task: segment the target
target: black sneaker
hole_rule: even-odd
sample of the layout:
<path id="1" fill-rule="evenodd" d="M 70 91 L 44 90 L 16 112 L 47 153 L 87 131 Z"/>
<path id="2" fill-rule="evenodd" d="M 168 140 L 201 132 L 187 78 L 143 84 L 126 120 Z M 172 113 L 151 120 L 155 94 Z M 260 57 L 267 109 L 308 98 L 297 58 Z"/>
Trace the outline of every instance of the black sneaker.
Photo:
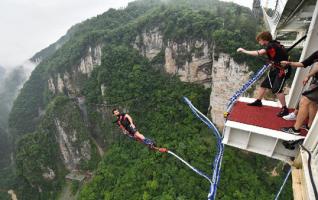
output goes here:
<path id="1" fill-rule="evenodd" d="M 288 109 L 286 108 L 282 108 L 280 112 L 278 113 L 277 114 L 278 117 L 282 117 L 288 115 L 289 113 Z"/>
<path id="2" fill-rule="evenodd" d="M 285 127 L 280 129 L 282 130 L 280 131 L 291 134 L 298 135 L 301 133 L 300 130 L 297 130 L 293 127 Z"/>
<path id="3" fill-rule="evenodd" d="M 262 104 L 261 100 L 258 99 L 256 100 L 255 101 L 251 103 L 247 103 L 248 106 L 256 106 L 261 107 L 262 105 Z"/>
<path id="4" fill-rule="evenodd" d="M 143 142 L 145 144 L 151 149 L 154 149 L 156 146 L 155 142 L 150 139 L 146 138 L 145 138 Z"/>

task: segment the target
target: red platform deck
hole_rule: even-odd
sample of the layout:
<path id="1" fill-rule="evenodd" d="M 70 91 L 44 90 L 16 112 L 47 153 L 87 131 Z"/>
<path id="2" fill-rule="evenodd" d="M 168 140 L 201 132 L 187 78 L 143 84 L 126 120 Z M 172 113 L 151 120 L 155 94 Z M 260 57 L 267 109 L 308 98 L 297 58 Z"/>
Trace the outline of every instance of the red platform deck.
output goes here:
<path id="1" fill-rule="evenodd" d="M 283 127 L 289 127 L 294 125 L 295 121 L 288 121 L 278 117 L 276 115 L 280 110 L 281 109 L 277 107 L 265 106 L 259 107 L 249 106 L 244 102 L 240 102 L 238 101 L 234 106 L 228 117 L 228 120 L 237 122 L 245 124 L 252 125 L 264 128 L 266 128 L 279 131 Z M 301 134 L 302 136 L 306 136 L 307 132 L 307 131 L 302 129 Z"/>

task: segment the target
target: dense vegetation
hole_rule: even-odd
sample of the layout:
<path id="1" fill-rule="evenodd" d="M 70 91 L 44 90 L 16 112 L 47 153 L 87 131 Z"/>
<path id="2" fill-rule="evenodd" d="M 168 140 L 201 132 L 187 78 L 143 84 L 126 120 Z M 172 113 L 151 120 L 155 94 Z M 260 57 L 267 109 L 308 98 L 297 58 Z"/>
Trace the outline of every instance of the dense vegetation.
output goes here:
<path id="1" fill-rule="evenodd" d="M 7 134 L 1 127 L 0 130 L 0 162 L 0 169 L 4 168 L 5 167 L 9 164 L 9 154 L 10 150 L 9 139 Z"/>
<path id="2" fill-rule="evenodd" d="M 183 95 L 188 96 L 201 110 L 205 110 L 208 103 L 208 92 L 197 86 L 180 82 L 176 77 L 168 77 L 154 70 L 146 60 L 138 55 L 134 50 L 120 46 L 107 46 L 104 51 L 102 65 L 95 70 L 86 90 L 86 94 L 90 103 L 95 105 L 105 101 L 111 104 L 118 100 L 118 105 L 129 110 L 142 133 L 151 138 L 155 138 L 158 144 L 163 145 L 179 153 L 197 167 L 207 172 L 211 171 L 210 166 L 211 157 L 215 150 L 215 143 L 211 133 L 197 120 L 193 116 L 189 110 L 181 100 Z M 84 200 L 103 199 L 205 199 L 209 184 L 173 158 L 148 151 L 144 146 L 131 141 L 123 136 L 113 134 L 117 132 L 112 125 L 112 120 L 101 120 L 93 108 L 91 115 L 95 116 L 94 121 L 99 121 L 99 127 L 106 127 L 111 130 L 104 133 L 107 139 L 116 139 L 110 147 L 105 158 L 100 164 L 95 177 L 92 182 L 83 188 L 80 198 Z M 280 177 L 270 177 L 268 172 L 276 166 L 267 163 L 269 159 L 241 154 L 227 148 L 224 160 L 224 165 L 219 193 L 219 199 L 272 199 L 280 181 Z M 105 84 L 107 97 L 101 98 L 100 91 L 97 87 L 101 84 Z M 123 101 L 128 98 L 134 98 L 133 100 Z"/>
<path id="3" fill-rule="evenodd" d="M 6 69 L 0 66 L 0 199 L 9 199 L 9 195 L 7 194 L 7 190 L 12 188 L 12 184 L 13 184 L 15 180 L 11 162 L 12 146 L 13 146 L 12 139 L 7 131 L 9 114 L 14 100 L 16 97 L 21 86 L 26 79 L 27 78 L 27 74 L 26 70 L 22 67 L 18 67 L 11 69 Z"/>
<path id="4" fill-rule="evenodd" d="M 16 162 L 17 170 L 17 174 L 20 178 L 17 184 L 19 194 L 23 194 L 23 199 L 31 199 L 31 197 L 37 197 L 41 199 L 53 199 L 58 194 L 55 192 L 60 190 L 65 176 L 67 172 L 61 160 L 59 151 L 58 136 L 59 138 L 55 122 L 59 120 L 65 132 L 76 132 L 76 140 L 74 140 L 74 147 L 79 146 L 81 141 L 90 140 L 87 128 L 83 120 L 79 109 L 72 101 L 67 98 L 62 96 L 58 96 L 48 105 L 45 116 L 42 120 L 36 131 L 30 134 L 27 134 L 20 139 L 17 145 Z M 97 156 L 95 145 L 92 149 L 92 158 L 88 161 L 82 160 L 80 164 L 82 169 L 95 169 L 99 160 Z M 44 177 L 43 174 L 48 172 L 48 169 L 53 170 L 57 177 L 52 180 Z M 40 189 L 42 192 L 38 193 Z"/>
<path id="5" fill-rule="evenodd" d="M 165 74 L 163 70 L 164 49 L 151 62 L 140 55 L 138 51 L 132 48 L 132 44 L 141 45 L 135 38 L 144 31 L 156 28 L 162 33 L 165 46 L 168 41 L 193 43 L 198 40 L 207 41 L 210 47 L 215 47 L 214 57 L 222 52 L 230 54 L 237 62 L 247 62 L 255 71 L 257 60 L 245 61 L 246 57 L 235 53 L 237 47 L 256 48 L 254 39 L 258 27 L 249 9 L 230 3 L 226 3 L 215 0 L 178 0 L 172 1 L 140 0 L 130 3 L 127 8 L 118 10 L 111 9 L 105 13 L 75 26 L 69 31 L 67 36 L 35 56 L 44 59 L 34 71 L 15 102 L 10 117 L 10 132 L 17 143 L 15 157 L 18 177 L 15 182 L 17 192 L 24 199 L 54 199 L 64 183 L 63 177 L 67 171 L 63 164 L 56 139 L 57 135 L 54 119 L 58 118 L 65 122 L 66 130 L 75 129 L 79 132 L 83 140 L 93 137 L 103 144 L 106 150 L 105 156 L 99 164 L 93 180 L 82 188 L 79 199 L 180 199 L 202 199 L 206 197 L 209 184 L 171 157 L 148 151 L 144 146 L 132 141 L 120 134 L 118 128 L 113 126 L 110 110 L 114 106 L 129 112 L 135 120 L 141 132 L 148 137 L 155 139 L 157 143 L 175 151 L 195 166 L 207 172 L 211 171 L 210 162 L 215 150 L 215 143 L 209 130 L 196 120 L 182 101 L 182 96 L 188 96 L 200 110 L 207 110 L 210 92 L 201 86 L 182 82 L 176 77 Z M 223 199 L 271 199 L 283 178 L 269 174 L 278 163 L 257 156 L 241 153 L 228 148 L 225 153 L 222 176 L 218 198 Z M 71 74 L 89 48 L 99 44 L 103 45 L 101 66 L 96 66 L 90 77 L 78 78 L 76 84 L 81 90 L 77 95 L 86 97 L 88 112 L 88 130 L 76 104 L 67 97 L 67 91 L 58 97 L 48 90 L 48 79 L 67 72 Z M 177 65 L 180 66 L 191 59 L 191 54 L 201 55 L 202 50 L 193 45 L 190 52 L 184 51 L 178 52 Z M 81 169 L 96 169 L 96 164 L 100 161 L 93 147 L 92 160 L 81 165 Z M 42 175 L 48 167 L 56 172 L 55 180 L 45 180 Z M 105 86 L 104 97 L 101 91 L 101 85 Z M 285 197 L 291 197 L 290 187 Z M 280 165 L 276 171 L 282 173 Z M 56 44 L 63 44 L 58 50 Z"/>

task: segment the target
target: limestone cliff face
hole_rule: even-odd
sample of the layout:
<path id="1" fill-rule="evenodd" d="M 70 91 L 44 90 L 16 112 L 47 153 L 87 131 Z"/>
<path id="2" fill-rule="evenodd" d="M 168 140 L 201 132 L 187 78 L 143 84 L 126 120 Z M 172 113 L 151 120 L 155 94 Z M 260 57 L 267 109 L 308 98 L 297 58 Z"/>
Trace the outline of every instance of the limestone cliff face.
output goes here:
<path id="1" fill-rule="evenodd" d="M 229 55 L 221 53 L 217 59 L 213 59 L 212 81 L 211 84 L 210 106 L 209 110 L 213 121 L 218 127 L 223 127 L 224 121 L 224 111 L 226 111 L 226 105 L 230 97 L 249 79 L 250 72 L 248 70 L 248 66 L 239 64 L 234 61 Z"/>
<path id="2" fill-rule="evenodd" d="M 211 74 L 212 64 L 210 56 L 211 54 L 208 43 L 205 41 L 184 42 L 181 44 L 171 41 L 169 41 L 165 49 L 165 66 L 164 64 L 165 71 L 171 74 L 175 74 L 179 76 L 181 81 L 198 83 L 202 84 L 206 87 L 210 87 L 211 83 Z"/>
<path id="3" fill-rule="evenodd" d="M 66 168 L 71 171 L 74 170 L 78 169 L 81 161 L 87 161 L 91 159 L 91 147 L 90 142 L 87 138 L 87 140 L 80 140 L 78 135 L 77 130 L 68 130 L 63 126 L 63 122 L 56 118 L 54 122 L 57 130 L 57 141 L 59 145 L 60 151 L 62 155 L 63 161 Z"/>
<path id="4" fill-rule="evenodd" d="M 88 47 L 86 55 L 81 58 L 78 65 L 69 70 L 62 73 L 52 74 L 50 78 L 47 81 L 47 85 L 48 89 L 52 94 L 57 95 L 62 93 L 73 99 L 75 99 L 80 93 L 82 82 L 88 79 L 95 66 L 101 65 L 101 45 L 93 47 Z M 57 117 L 54 121 L 55 126 L 56 130 L 56 140 L 59 146 L 61 157 L 63 161 L 66 168 L 71 171 L 79 169 L 82 161 L 86 162 L 91 159 L 91 150 L 92 146 L 87 134 L 86 139 L 84 139 L 78 135 L 80 130 L 70 129 L 69 125 L 71 122 L 66 121 L 61 118 Z M 44 177 L 48 177 L 49 171 L 42 176 Z M 81 104 L 79 100 L 78 105 L 80 109 Z"/>
<path id="5" fill-rule="evenodd" d="M 162 50 L 163 44 L 163 37 L 161 33 L 159 32 L 158 28 L 154 28 L 154 29 L 146 31 L 145 29 L 141 34 L 137 36 L 134 45 L 133 43 L 134 48 L 138 49 L 142 55 L 147 57 L 147 58 L 151 60 L 152 59 Z"/>
<path id="6" fill-rule="evenodd" d="M 216 55 L 213 45 L 204 40 L 186 41 L 179 43 L 172 41 L 163 42 L 163 37 L 158 28 L 155 28 L 151 30 L 146 30 L 136 37 L 134 48 L 138 49 L 140 53 L 150 59 L 150 60 L 157 56 L 160 52 L 164 52 L 164 69 L 167 73 L 179 76 L 181 81 L 203 84 L 207 88 L 211 88 L 210 103 L 209 111 L 213 120 L 217 126 L 222 127 L 223 125 L 223 113 L 225 110 L 227 101 L 231 96 L 244 82 L 248 80 L 250 74 L 248 70 L 248 66 L 236 63 L 229 55 L 221 53 Z"/>
<path id="7" fill-rule="evenodd" d="M 51 76 L 48 80 L 48 89 L 54 94 L 62 93 L 66 94 L 70 97 L 75 97 L 80 91 L 80 81 L 88 77 L 89 77 L 95 66 L 97 66 L 101 64 L 101 52 L 102 46 L 98 45 L 94 47 L 89 47 L 86 54 L 82 59 L 81 57 L 80 63 L 79 65 L 73 68 L 71 72 L 65 72 L 62 74 L 58 73 Z"/>

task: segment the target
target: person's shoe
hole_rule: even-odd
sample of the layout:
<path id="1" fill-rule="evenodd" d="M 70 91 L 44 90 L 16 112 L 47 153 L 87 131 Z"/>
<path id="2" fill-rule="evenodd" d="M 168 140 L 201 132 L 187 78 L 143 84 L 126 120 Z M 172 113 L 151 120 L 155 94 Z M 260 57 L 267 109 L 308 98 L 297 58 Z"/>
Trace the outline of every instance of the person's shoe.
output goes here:
<path id="1" fill-rule="evenodd" d="M 284 106 L 278 114 L 277 112 L 277 116 L 280 117 L 282 117 L 288 115 L 289 113 L 288 109 L 285 107 Z"/>
<path id="2" fill-rule="evenodd" d="M 297 130 L 293 127 L 285 127 L 280 129 L 282 130 L 280 131 L 291 134 L 298 135 L 301 133 L 300 130 Z"/>
<path id="3" fill-rule="evenodd" d="M 146 138 L 143 140 L 143 143 L 147 145 L 150 149 L 153 149 L 155 146 L 156 148 L 156 146 L 155 142 L 150 139 Z"/>
<path id="4" fill-rule="evenodd" d="M 261 107 L 262 105 L 262 101 L 258 99 L 256 100 L 255 101 L 251 103 L 247 103 L 248 106 L 256 106 Z"/>
<path id="5" fill-rule="evenodd" d="M 293 111 L 292 113 L 290 113 L 287 115 L 282 117 L 283 119 L 288 120 L 296 120 L 297 117 Z"/>

